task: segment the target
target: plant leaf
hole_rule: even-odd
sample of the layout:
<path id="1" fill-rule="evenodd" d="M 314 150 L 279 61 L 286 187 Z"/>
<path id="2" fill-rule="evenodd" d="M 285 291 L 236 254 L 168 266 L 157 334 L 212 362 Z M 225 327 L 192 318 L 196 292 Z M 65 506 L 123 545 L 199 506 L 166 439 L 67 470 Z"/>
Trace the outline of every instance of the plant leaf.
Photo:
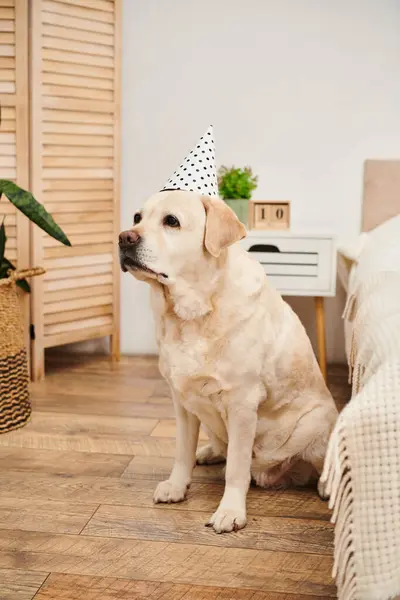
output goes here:
<path id="1" fill-rule="evenodd" d="M 9 269 L 10 270 L 15 270 L 16 267 L 10 262 L 7 258 L 3 257 L 3 261 L 0 264 L 0 279 L 9 277 L 8 276 Z"/>
<path id="2" fill-rule="evenodd" d="M 15 270 L 16 268 L 9 260 L 4 257 L 3 260 L 0 265 L 0 279 L 8 277 L 8 274 L 9 270 Z M 30 293 L 30 287 L 26 279 L 22 279 L 24 280 L 18 280 L 16 283 L 19 287 L 27 293 Z"/>
<path id="3" fill-rule="evenodd" d="M 20 188 L 12 182 L 5 180 L 0 180 L 0 194 L 4 194 L 9 200 L 15 206 L 33 222 L 55 239 L 68 246 L 72 246 L 67 237 L 60 227 L 56 224 L 52 216 L 46 210 L 43 205 L 36 200 L 31 193 Z"/>
<path id="4" fill-rule="evenodd" d="M 3 260 L 1 264 L 1 267 L 5 266 L 8 270 L 14 270 L 17 268 L 5 257 L 3 257 Z"/>
<path id="5" fill-rule="evenodd" d="M 3 269 L 5 273 L 4 277 L 6 277 L 9 270 L 15 270 L 16 268 L 7 258 L 3 257 L 3 260 L 1 264 L 0 263 L 0 268 L 2 271 Z"/>
<path id="6" fill-rule="evenodd" d="M 17 281 L 16 282 L 17 286 L 18 286 L 24 291 L 29 294 L 31 290 L 29 285 L 26 279 L 22 279 Z"/>
<path id="7" fill-rule="evenodd" d="M 3 221 L 0 227 L 0 265 L 2 265 L 4 254 L 5 249 L 6 239 L 4 220 Z"/>

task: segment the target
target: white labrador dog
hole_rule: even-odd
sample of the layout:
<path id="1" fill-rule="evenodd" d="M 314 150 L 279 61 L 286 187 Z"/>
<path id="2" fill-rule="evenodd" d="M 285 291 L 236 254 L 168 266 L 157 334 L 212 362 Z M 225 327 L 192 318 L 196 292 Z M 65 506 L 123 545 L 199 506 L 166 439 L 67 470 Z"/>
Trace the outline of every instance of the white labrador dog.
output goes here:
<path id="1" fill-rule="evenodd" d="M 185 498 L 195 464 L 200 422 L 208 433 L 210 443 L 197 452 L 198 463 L 210 463 L 226 459 L 226 475 L 225 490 L 219 506 L 209 522 L 218 533 L 240 529 L 246 525 L 246 498 L 251 478 L 264 487 L 285 485 L 291 481 L 304 484 L 321 472 L 329 436 L 337 417 L 337 410 L 320 372 L 308 338 L 297 316 L 270 285 L 262 267 L 237 242 L 245 236 L 245 229 L 228 206 L 221 200 L 184 191 L 162 191 L 147 200 L 142 211 L 134 215 L 134 228 L 119 235 L 121 268 L 151 285 L 152 297 L 160 356 L 160 371 L 171 387 L 177 422 L 176 457 L 170 478 L 158 485 L 154 495 L 154 502 L 179 502 Z"/>

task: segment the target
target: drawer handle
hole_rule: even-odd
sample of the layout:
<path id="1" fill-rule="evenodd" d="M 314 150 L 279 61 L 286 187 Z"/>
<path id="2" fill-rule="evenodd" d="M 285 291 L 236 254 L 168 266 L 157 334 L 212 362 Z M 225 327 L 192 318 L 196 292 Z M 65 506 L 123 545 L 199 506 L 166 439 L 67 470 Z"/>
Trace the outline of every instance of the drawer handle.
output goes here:
<path id="1" fill-rule="evenodd" d="M 278 253 L 280 252 L 279 248 L 275 245 L 269 244 L 255 244 L 249 248 L 248 252 L 261 252 Z"/>

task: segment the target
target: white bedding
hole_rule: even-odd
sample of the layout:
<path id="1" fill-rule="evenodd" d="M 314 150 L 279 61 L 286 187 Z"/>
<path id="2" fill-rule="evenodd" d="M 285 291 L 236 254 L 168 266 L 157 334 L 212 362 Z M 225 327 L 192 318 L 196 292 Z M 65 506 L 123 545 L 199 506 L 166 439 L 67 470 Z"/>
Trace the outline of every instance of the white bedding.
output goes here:
<path id="1" fill-rule="evenodd" d="M 337 580 L 339 596 L 342 600 L 386 600 L 400 594 L 400 215 L 351 243 L 341 245 L 340 250 L 346 259 L 348 299 L 345 314 L 347 353 L 353 380 L 353 397 L 341 414 L 331 438 L 322 479 L 327 484 L 335 525 L 335 561 L 334 574 Z"/>

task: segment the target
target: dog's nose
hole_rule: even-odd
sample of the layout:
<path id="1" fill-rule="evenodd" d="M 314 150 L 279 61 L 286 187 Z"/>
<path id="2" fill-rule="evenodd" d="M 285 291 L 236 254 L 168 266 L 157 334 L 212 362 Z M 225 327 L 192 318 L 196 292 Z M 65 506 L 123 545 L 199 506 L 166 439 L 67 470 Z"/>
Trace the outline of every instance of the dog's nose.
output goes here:
<path id="1" fill-rule="evenodd" d="M 140 238 L 140 236 L 137 232 L 130 230 L 122 232 L 121 232 L 119 236 L 119 246 L 121 247 L 125 247 L 137 244 Z"/>

